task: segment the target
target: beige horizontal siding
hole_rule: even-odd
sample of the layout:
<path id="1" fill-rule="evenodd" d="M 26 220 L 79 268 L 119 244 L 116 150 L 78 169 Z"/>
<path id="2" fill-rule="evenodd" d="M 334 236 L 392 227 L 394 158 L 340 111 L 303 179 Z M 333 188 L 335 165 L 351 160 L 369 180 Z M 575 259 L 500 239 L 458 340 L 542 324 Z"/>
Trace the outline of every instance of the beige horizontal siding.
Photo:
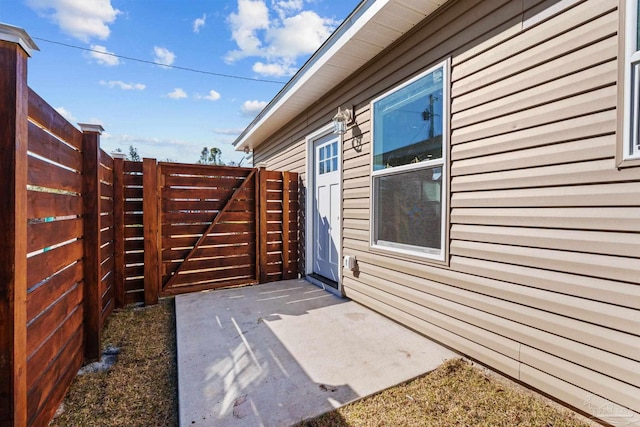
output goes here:
<path id="1" fill-rule="evenodd" d="M 443 287 L 438 283 L 429 281 L 421 282 L 398 273 L 395 281 L 380 278 L 362 271 L 358 280 L 434 311 L 447 314 L 480 329 L 491 331 L 516 342 L 526 342 L 530 345 L 545 348 L 554 355 L 571 360 L 590 369 L 595 373 L 612 377 L 621 374 L 625 375 L 615 380 L 621 388 L 628 387 L 628 383 L 638 383 L 640 379 L 640 363 L 612 353 L 606 348 L 618 348 L 621 342 L 633 349 L 632 343 L 625 343 L 626 335 L 620 333 L 613 337 L 609 335 L 609 330 L 600 327 L 600 336 L 608 340 L 602 343 L 603 350 L 576 342 L 573 336 L 561 337 L 554 333 L 560 325 L 572 330 L 572 334 L 578 337 L 583 333 L 580 322 L 553 315 L 542 316 L 539 310 L 480 294 L 470 294 L 457 288 Z M 513 346 L 510 342 L 499 349 L 495 348 L 504 354 L 518 358 L 512 353 Z M 363 270 L 380 273 L 374 269 L 364 266 Z M 603 364 L 603 360 L 614 362 L 609 365 Z"/>
<path id="2" fill-rule="evenodd" d="M 556 187 L 513 189 L 475 192 L 453 193 L 451 203 L 451 207 L 466 207 L 470 208 L 479 207 L 579 207 L 640 206 L 640 194 L 637 183 L 631 182 L 615 183 L 609 184 L 587 185 L 579 185 Z"/>
<path id="3" fill-rule="evenodd" d="M 616 57 L 617 38 L 615 34 L 602 40 L 586 46 L 550 61 L 541 63 L 534 67 L 487 85 L 472 92 L 466 93 L 464 97 L 452 99 L 452 110 L 454 114 L 467 109 L 476 107 L 487 102 L 492 102 L 506 95 L 515 93 L 544 84 L 593 66 L 598 63 L 593 61 L 595 57 L 601 62 L 613 61 Z"/>
<path id="4" fill-rule="evenodd" d="M 617 77 L 617 62 L 612 60 L 549 82 L 540 87 L 533 87 L 465 110 L 453 114 L 452 121 L 452 128 L 455 129 L 477 123 L 481 123 L 494 118 L 508 115 L 518 111 L 528 110 L 534 107 L 543 105 L 579 94 L 592 91 L 594 88 L 614 85 Z"/>
<path id="5" fill-rule="evenodd" d="M 637 258 L 599 255 L 535 248 L 528 246 L 523 247 L 519 246 L 494 244 L 479 242 L 473 242 L 454 240 L 451 244 L 451 254 L 512 264 L 530 266 L 542 269 L 552 270 L 632 283 L 637 282 L 640 272 L 640 263 L 637 262 Z"/>
<path id="6" fill-rule="evenodd" d="M 596 209 L 589 207 L 581 207 L 515 208 L 511 207 L 503 208 L 470 208 L 462 207 L 451 210 L 451 223 L 470 224 L 516 226 L 525 226 L 543 228 L 558 229 L 595 230 L 623 231 L 635 233 L 640 232 L 640 207 L 600 207 Z"/>
<path id="7" fill-rule="evenodd" d="M 583 139 L 508 152 L 474 157 L 455 161 L 451 169 L 451 175 L 455 178 L 461 175 L 475 175 L 476 179 L 479 175 L 489 172 L 502 172 L 511 170 L 567 164 L 602 159 L 613 159 L 612 147 L 615 143 L 615 135 L 607 135 L 598 137 Z M 603 165 L 609 172 L 610 177 L 611 164 Z"/>
<path id="8" fill-rule="evenodd" d="M 525 129 L 589 114 L 596 112 L 615 108 L 617 100 L 616 86 L 610 86 L 532 108 L 528 110 L 514 113 L 451 131 L 453 143 L 460 143 L 507 133 L 514 130 Z"/>
<path id="9" fill-rule="evenodd" d="M 562 295 L 576 296 L 584 301 L 584 305 L 577 309 L 584 311 L 580 317 L 573 312 L 572 317 L 591 319 L 594 323 L 611 324 L 602 319 L 602 316 L 618 316 L 618 307 L 627 307 L 636 311 L 640 310 L 640 291 L 637 284 L 620 282 L 581 275 L 541 269 L 533 267 L 508 264 L 502 262 L 453 256 L 450 263 L 453 270 L 490 278 L 512 285 L 521 285 L 538 289 L 544 289 L 556 294 L 560 305 L 563 300 Z M 607 310 L 596 312 L 591 311 L 590 301 L 596 301 L 612 305 Z M 637 325 L 635 316 L 631 316 L 629 320 L 631 327 L 626 328 L 631 334 Z M 524 288 L 514 288 L 521 294 L 521 298 L 527 298 L 527 293 Z M 545 309 L 549 308 L 554 312 L 557 308 L 544 305 Z M 624 329 L 617 326 L 611 326 L 616 329 Z M 513 294 L 505 297 L 515 298 Z M 503 284 L 503 290 L 508 288 Z"/>
<path id="10" fill-rule="evenodd" d="M 476 158 L 480 156 L 543 146 L 573 140 L 585 140 L 598 135 L 612 134 L 615 124 L 616 116 L 615 109 L 593 113 L 560 121 L 537 126 L 533 128 L 513 131 L 505 134 L 490 136 L 486 138 L 460 143 L 452 140 L 452 159 L 454 160 L 453 171 L 456 170 L 457 160 L 472 158 Z M 610 147 L 610 151 L 616 147 Z"/>
<path id="11" fill-rule="evenodd" d="M 555 26 L 549 33 L 544 33 L 545 42 L 538 44 L 528 42 L 544 27 L 540 25 L 531 31 L 522 32 L 512 39 L 513 43 L 503 43 L 488 52 L 456 66 L 452 72 L 453 88 L 453 96 L 457 97 L 505 78 L 532 67 L 532 59 L 535 58 L 536 63 L 543 63 L 557 58 L 561 58 L 568 52 L 579 49 L 600 40 L 616 34 L 618 25 L 616 12 L 617 0 L 599 0 L 588 5 L 580 14 L 573 17 L 571 21 L 567 20 L 566 25 Z M 611 9 L 611 13 L 596 18 L 590 11 L 597 9 L 599 4 Z M 561 15 L 552 21 L 556 22 L 566 14 Z M 513 54 L 512 46 L 520 52 Z M 593 60 L 600 61 L 600 57 Z"/>
<path id="12" fill-rule="evenodd" d="M 367 284 L 363 284 L 350 278 L 344 278 L 346 296 L 372 308 L 385 315 L 397 320 L 411 328 L 477 359 L 482 360 L 499 370 L 513 377 L 517 377 L 518 365 L 513 357 L 507 356 L 495 349 L 479 343 L 489 340 L 495 340 L 495 348 L 514 353 L 518 345 L 497 335 L 463 323 L 446 314 L 430 310 L 409 301 L 377 290 Z M 466 332 L 469 326 L 470 331 Z"/>
<path id="13" fill-rule="evenodd" d="M 531 187 L 545 187 L 588 184 L 607 184 L 615 182 L 626 182 L 640 179 L 640 170 L 636 169 L 622 170 L 613 177 L 610 170 L 617 168 L 614 158 L 589 162 L 563 164 L 532 169 L 521 169 L 510 171 L 496 172 L 479 175 L 469 175 L 461 177 L 454 177 L 452 181 L 452 189 L 457 192 L 466 192 L 499 189 L 521 189 Z"/>
<path id="14" fill-rule="evenodd" d="M 602 397 L 601 393 L 588 390 L 576 386 L 570 382 L 554 376 L 527 364 L 520 364 L 520 380 L 559 399 L 576 408 L 585 412 L 595 418 L 599 417 L 609 421 L 632 425 L 630 422 L 640 419 L 640 412 L 633 413 L 608 399 Z M 625 418 L 620 418 L 620 415 L 625 415 Z M 613 417 L 607 417 L 607 415 L 613 415 Z"/>
<path id="15" fill-rule="evenodd" d="M 640 240 L 637 235 L 630 233 L 575 230 L 567 230 L 496 226 L 453 224 L 451 230 L 451 239 L 529 247 L 544 248 L 575 252 L 632 257 L 640 253 Z"/>
<path id="16" fill-rule="evenodd" d="M 329 122 L 337 106 L 356 105 L 356 123 L 343 138 L 342 253 L 358 257 L 358 273 L 342 270 L 344 294 L 424 334 L 588 412 L 587 401 L 599 408 L 611 403 L 640 412 L 640 288 L 640 168 L 617 169 L 615 163 L 616 141 L 618 0 L 580 0 L 525 29 L 523 22 L 558 4 L 558 0 L 460 0 L 452 3 L 434 18 L 421 25 L 277 133 L 256 154 L 271 165 L 301 169 L 305 159 L 304 138 Z M 449 257 L 445 265 L 369 247 L 372 222 L 370 208 L 371 100 L 433 64 L 451 56 L 452 69 Z"/>

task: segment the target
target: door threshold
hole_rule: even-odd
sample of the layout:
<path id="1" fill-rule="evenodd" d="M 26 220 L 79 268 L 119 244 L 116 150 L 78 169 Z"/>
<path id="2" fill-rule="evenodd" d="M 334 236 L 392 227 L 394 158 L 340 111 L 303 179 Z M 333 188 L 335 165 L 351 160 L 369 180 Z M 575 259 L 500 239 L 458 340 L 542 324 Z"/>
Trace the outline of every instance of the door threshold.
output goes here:
<path id="1" fill-rule="evenodd" d="M 307 281 L 328 291 L 342 298 L 343 296 L 339 288 L 339 284 L 336 282 L 323 276 L 314 273 L 306 275 Z"/>

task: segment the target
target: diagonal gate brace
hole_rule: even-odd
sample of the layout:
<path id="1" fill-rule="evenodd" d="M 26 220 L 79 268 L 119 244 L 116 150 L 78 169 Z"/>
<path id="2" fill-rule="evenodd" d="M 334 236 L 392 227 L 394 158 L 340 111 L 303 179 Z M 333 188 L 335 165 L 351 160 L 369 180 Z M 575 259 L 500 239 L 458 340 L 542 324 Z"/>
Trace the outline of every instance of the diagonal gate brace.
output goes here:
<path id="1" fill-rule="evenodd" d="M 232 202 L 240 192 L 246 187 L 248 182 L 252 179 L 256 172 L 255 168 L 234 192 L 227 201 L 221 212 L 220 210 L 206 230 L 199 238 L 195 245 L 164 286 L 164 288 L 169 288 L 177 279 L 179 273 L 183 270 L 183 266 L 190 260 L 204 241 L 207 236 L 219 222 L 224 213 L 227 211 Z"/>

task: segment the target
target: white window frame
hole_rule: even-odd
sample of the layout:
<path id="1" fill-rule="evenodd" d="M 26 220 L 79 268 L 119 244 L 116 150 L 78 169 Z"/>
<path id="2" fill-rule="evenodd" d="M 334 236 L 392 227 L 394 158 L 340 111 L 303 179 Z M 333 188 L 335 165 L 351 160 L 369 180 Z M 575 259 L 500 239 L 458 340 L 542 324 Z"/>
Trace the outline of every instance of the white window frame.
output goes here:
<path id="1" fill-rule="evenodd" d="M 448 238 L 446 232 L 448 221 L 448 184 L 449 178 L 448 163 L 449 141 L 450 87 L 450 59 L 446 59 L 424 71 L 407 81 L 393 88 L 374 99 L 370 102 L 371 120 L 371 139 L 370 186 L 371 190 L 370 213 L 370 247 L 373 249 L 430 260 L 444 262 L 447 252 L 446 243 Z M 374 120 L 374 106 L 376 102 L 402 89 L 438 69 L 442 70 L 443 99 L 442 122 L 442 158 L 404 165 L 386 169 L 374 170 L 375 165 L 374 132 L 375 127 Z M 375 182 L 375 177 L 386 176 L 425 169 L 432 169 L 440 166 L 442 171 L 441 186 L 441 212 L 440 249 L 410 247 L 408 245 L 377 241 L 377 222 L 375 204 L 376 197 Z"/>
<path id="2" fill-rule="evenodd" d="M 637 19 L 638 13 L 637 0 L 626 0 L 625 15 L 625 31 L 624 62 L 624 100 L 623 137 L 622 160 L 633 160 L 640 159 L 640 46 L 636 46 L 637 42 Z"/>

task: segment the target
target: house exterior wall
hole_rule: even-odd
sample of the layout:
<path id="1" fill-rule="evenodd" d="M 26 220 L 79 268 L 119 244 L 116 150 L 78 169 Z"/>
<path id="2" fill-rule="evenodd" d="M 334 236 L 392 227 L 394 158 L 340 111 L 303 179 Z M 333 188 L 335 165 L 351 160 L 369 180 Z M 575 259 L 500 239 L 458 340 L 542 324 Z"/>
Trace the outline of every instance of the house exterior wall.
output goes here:
<path id="1" fill-rule="evenodd" d="M 356 123 L 343 138 L 342 255 L 356 255 L 359 269 L 341 271 L 344 295 L 384 314 L 409 327 L 586 412 L 628 411 L 640 420 L 640 168 L 616 168 L 616 123 L 618 64 L 618 0 L 525 0 L 499 1 L 463 0 L 451 2 L 436 16 L 423 23 L 254 151 L 255 162 L 266 162 L 268 167 L 300 172 L 305 186 L 306 136 L 330 122 L 337 106 L 356 105 Z M 451 58 L 451 92 L 448 238 L 446 263 L 440 263 L 370 249 L 371 159 L 370 100 L 445 58 Z"/>

